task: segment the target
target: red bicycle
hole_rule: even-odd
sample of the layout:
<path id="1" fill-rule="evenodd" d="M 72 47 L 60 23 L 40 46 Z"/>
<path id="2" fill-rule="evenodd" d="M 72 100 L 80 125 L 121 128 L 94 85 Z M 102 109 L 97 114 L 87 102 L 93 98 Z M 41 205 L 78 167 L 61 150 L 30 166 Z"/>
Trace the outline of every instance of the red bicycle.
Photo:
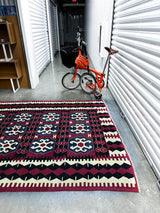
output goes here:
<path id="1" fill-rule="evenodd" d="M 112 55 L 118 52 L 117 50 L 114 50 L 110 48 L 106 47 L 105 48 L 108 52 L 108 56 L 105 63 L 104 68 L 102 73 L 99 72 L 89 67 L 89 63 L 88 58 L 86 52 L 86 45 L 84 41 L 81 42 L 80 39 L 80 33 L 77 33 L 78 49 L 78 55 L 75 61 L 75 67 L 73 71 L 65 74 L 62 79 L 62 84 L 65 88 L 70 89 L 70 90 L 75 89 L 80 85 L 82 89 L 84 92 L 89 94 L 93 93 L 96 99 L 100 99 L 102 95 L 101 93 L 102 89 L 103 88 L 105 83 L 104 84 L 105 71 L 110 55 Z M 79 69 L 84 70 L 89 72 L 85 72 L 80 76 L 78 72 L 76 71 Z M 82 47 L 84 50 L 85 55 L 82 55 Z"/>

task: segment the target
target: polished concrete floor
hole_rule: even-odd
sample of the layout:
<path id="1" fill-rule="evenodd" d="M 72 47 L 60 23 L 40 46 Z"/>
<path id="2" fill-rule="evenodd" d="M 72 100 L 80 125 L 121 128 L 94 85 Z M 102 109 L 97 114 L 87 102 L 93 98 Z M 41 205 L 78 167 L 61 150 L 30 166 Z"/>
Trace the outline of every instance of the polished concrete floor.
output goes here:
<path id="1" fill-rule="evenodd" d="M 50 213 L 119 213 L 160 213 L 160 192 L 157 185 L 157 181 L 155 176 L 140 148 L 128 125 L 123 117 L 111 94 L 107 88 L 103 88 L 103 98 L 109 110 L 110 114 L 116 125 L 123 141 L 132 161 L 139 184 L 140 192 L 138 193 L 117 192 L 105 191 L 81 192 L 14 192 L 8 192 L 0 193 L 0 213 L 39 213 L 43 212 Z M 9 89 L 0 89 L 0 101 L 12 101 L 35 100 L 94 100 L 94 96 L 85 94 L 79 88 L 70 92 L 62 87 L 61 82 L 62 75 L 67 72 L 67 68 L 62 65 L 60 60 L 55 60 L 54 65 L 50 64 L 40 77 L 40 81 L 36 89 L 21 89 L 15 94 Z"/>

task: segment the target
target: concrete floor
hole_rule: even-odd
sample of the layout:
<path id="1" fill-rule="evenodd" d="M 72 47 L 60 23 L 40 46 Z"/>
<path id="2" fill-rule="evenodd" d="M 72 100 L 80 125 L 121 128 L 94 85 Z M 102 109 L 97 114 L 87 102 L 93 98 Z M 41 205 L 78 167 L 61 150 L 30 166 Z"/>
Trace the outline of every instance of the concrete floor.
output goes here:
<path id="1" fill-rule="evenodd" d="M 0 193 L 0 213 L 39 213 L 43 212 L 52 213 L 114 213 L 120 212 L 127 213 L 160 213 L 160 193 L 157 184 L 157 180 L 142 152 L 126 121 L 122 118 L 118 107 L 108 89 L 104 87 L 103 92 L 103 98 L 118 129 L 124 144 L 130 156 L 138 180 L 140 191 L 139 193 L 135 193 L 103 191 L 83 192 L 9 192 Z M 67 72 L 67 68 L 62 65 L 60 60 L 55 60 L 54 65 L 50 64 L 40 78 L 40 82 L 36 88 L 37 89 L 21 89 L 15 94 L 12 93 L 11 89 L 0 89 L 0 101 L 46 100 L 94 100 L 94 96 L 85 94 L 84 94 L 79 87 L 77 90 L 69 91 L 63 88 L 61 81 L 63 74 Z"/>

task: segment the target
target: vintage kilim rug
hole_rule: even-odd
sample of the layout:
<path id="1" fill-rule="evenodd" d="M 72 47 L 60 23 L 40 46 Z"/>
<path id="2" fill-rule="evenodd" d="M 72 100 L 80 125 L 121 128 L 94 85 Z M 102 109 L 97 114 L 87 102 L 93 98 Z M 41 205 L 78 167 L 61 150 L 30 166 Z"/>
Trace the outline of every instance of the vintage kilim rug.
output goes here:
<path id="1" fill-rule="evenodd" d="M 0 102 L 0 191 L 68 191 L 75 190 L 79 191 L 102 190 L 138 192 L 138 188 L 136 179 L 131 162 L 116 128 L 103 101 L 84 101 L 72 102 L 34 101 L 32 102 Z"/>

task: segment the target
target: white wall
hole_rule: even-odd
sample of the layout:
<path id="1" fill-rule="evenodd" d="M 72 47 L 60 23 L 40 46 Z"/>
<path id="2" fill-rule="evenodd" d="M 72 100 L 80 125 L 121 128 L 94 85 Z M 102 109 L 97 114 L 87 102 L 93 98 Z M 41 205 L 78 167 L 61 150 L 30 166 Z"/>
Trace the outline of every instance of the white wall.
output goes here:
<path id="1" fill-rule="evenodd" d="M 86 0 L 86 27 L 85 25 L 86 31 L 87 50 L 95 68 L 101 72 L 103 71 L 103 69 L 106 57 L 107 57 L 107 53 L 103 52 L 100 55 L 99 50 L 99 42 L 100 26 L 101 24 L 103 29 L 102 42 L 102 49 L 106 46 L 110 46 L 110 40 L 112 24 L 113 3 L 113 0 Z"/>

